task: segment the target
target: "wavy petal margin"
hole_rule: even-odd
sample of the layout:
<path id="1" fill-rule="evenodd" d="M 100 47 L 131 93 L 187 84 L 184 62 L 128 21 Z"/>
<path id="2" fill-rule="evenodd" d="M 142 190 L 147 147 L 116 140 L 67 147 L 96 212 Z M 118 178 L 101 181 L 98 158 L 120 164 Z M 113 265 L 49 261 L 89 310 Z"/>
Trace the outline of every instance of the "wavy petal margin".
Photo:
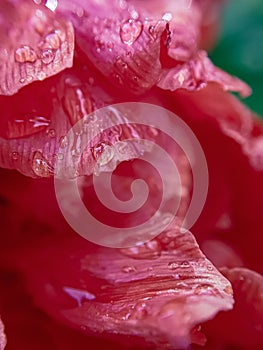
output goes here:
<path id="1" fill-rule="evenodd" d="M 205 337 L 200 331 L 200 324 L 212 318 L 220 311 L 232 310 L 233 302 L 232 289 L 230 284 L 203 255 L 191 233 L 177 227 L 162 235 L 158 240 L 154 240 L 144 245 L 122 250 L 107 249 L 90 246 L 81 239 L 71 239 L 51 248 L 51 245 L 44 253 L 41 246 L 41 254 L 31 255 L 30 261 L 27 266 L 23 268 L 29 282 L 29 288 L 38 305 L 53 315 L 87 333 L 102 337 L 113 337 L 127 341 L 127 335 L 134 344 L 157 345 L 165 347 L 179 348 L 186 347 L 192 343 L 205 344 Z M 25 260 L 20 266 L 26 264 Z"/>
<path id="2" fill-rule="evenodd" d="M 114 85 L 128 90 L 135 94 L 143 93 L 156 85 L 164 89 L 174 90 L 180 88 L 190 90 L 197 90 L 205 87 L 208 82 L 217 82 L 226 90 L 240 92 L 243 97 L 248 96 L 251 92 L 250 88 L 243 82 L 214 67 L 203 51 L 199 51 L 199 41 L 201 40 L 203 24 L 209 17 L 213 23 L 216 14 L 211 10 L 220 7 L 218 0 L 212 7 L 210 2 L 180 0 L 175 2 L 169 1 L 116 1 L 110 4 L 105 1 L 99 2 L 92 0 L 85 4 L 75 0 L 73 8 L 71 1 L 66 0 L 57 8 L 61 13 L 72 21 L 76 31 L 76 40 L 89 59 Z"/>

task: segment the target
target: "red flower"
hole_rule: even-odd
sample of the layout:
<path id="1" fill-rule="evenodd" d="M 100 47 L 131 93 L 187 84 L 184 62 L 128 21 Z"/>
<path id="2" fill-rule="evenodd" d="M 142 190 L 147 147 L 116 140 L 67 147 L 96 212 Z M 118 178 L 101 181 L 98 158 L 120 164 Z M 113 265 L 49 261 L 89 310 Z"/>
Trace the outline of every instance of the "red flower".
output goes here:
<path id="1" fill-rule="evenodd" d="M 0 91 L 1 95 L 0 160 L 1 172 L 0 204 L 1 208 L 1 270 L 0 311 L 8 341 L 7 349 L 84 349 L 129 348 L 133 349 L 168 348 L 174 349 L 202 345 L 208 349 L 224 349 L 232 347 L 240 349 L 261 349 L 263 342 L 263 277 L 261 248 L 263 223 L 260 207 L 262 195 L 262 124 L 240 101 L 226 91 L 236 91 L 245 97 L 251 92 L 246 84 L 213 66 L 205 50 L 212 43 L 218 18 L 214 15 L 221 1 L 200 0 L 160 1 L 117 1 L 111 2 L 90 0 L 84 4 L 77 0 L 46 1 L 46 7 L 39 1 L 4 1 L 1 5 Z M 119 233 L 150 218 L 160 202 L 163 184 L 177 185 L 174 175 L 167 172 L 162 178 L 148 165 L 139 166 L 146 145 L 141 144 L 135 149 L 130 150 L 124 140 L 149 138 L 157 145 L 162 145 L 176 164 L 184 190 L 177 215 L 167 229 L 151 240 L 132 247 L 112 248 L 100 247 L 81 238 L 68 226 L 60 212 L 54 190 L 53 176 L 57 170 L 57 160 L 63 160 L 62 177 L 73 177 L 74 157 L 78 151 L 78 122 L 85 120 L 88 134 L 94 125 L 88 118 L 102 107 L 133 101 L 150 103 L 167 109 L 182 118 L 197 136 L 205 155 L 209 173 L 209 184 L 207 200 L 202 213 L 190 232 L 181 227 L 194 194 L 194 172 L 182 149 L 163 134 L 142 126 L 124 123 L 120 128 L 110 127 L 108 123 L 119 116 L 111 110 L 97 126 L 104 131 L 82 156 L 77 169 L 85 204 L 102 222 L 119 228 Z M 98 170 L 98 162 L 108 148 L 126 145 L 118 167 L 112 166 L 118 176 L 115 182 L 115 194 L 123 200 L 128 200 L 127 193 L 134 178 L 141 177 L 148 182 L 150 200 L 143 206 L 144 211 L 135 217 L 129 214 L 120 215 L 101 205 L 94 190 L 91 175 Z M 66 135 L 73 125 L 77 136 L 73 145 Z M 0 322 L 0 350 L 5 348 L 4 328 Z M 77 213 L 75 203 L 68 202 L 68 209 Z M 149 228 L 147 234 L 161 223 L 155 220 Z M 60 153 L 61 149 L 70 149 L 70 156 Z M 164 220 L 166 215 L 159 215 L 159 221 Z M 176 199 L 171 194 L 169 203 Z M 17 169 L 22 175 L 9 169 Z"/>

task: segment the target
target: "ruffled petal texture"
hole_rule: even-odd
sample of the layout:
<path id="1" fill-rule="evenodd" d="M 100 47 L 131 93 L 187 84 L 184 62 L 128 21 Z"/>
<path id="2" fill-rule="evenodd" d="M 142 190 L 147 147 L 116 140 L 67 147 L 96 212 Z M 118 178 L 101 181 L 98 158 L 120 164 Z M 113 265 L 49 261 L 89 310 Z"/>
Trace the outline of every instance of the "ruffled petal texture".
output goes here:
<path id="1" fill-rule="evenodd" d="M 74 49 L 74 33 L 72 25 L 70 22 L 55 15 L 44 6 L 38 6 L 32 1 L 18 1 L 4 0 L 1 2 L 0 23 L 1 27 L 0 32 L 0 57 L 1 61 L 0 72 L 0 95 L 11 95 L 15 93 L 24 86 L 29 84 L 34 81 L 42 80 L 72 66 Z"/>
<path id="2" fill-rule="evenodd" d="M 27 276 L 30 292 L 39 306 L 58 319 L 72 325 L 78 329 L 90 334 L 114 338 L 119 337 L 126 343 L 125 336 L 129 335 L 132 342 L 136 345 L 144 344 L 175 348 L 185 347 L 192 343 L 205 344 L 205 337 L 194 327 L 212 318 L 220 311 L 231 310 L 233 303 L 232 289 L 230 284 L 203 255 L 190 232 L 180 231 L 179 227 L 175 227 L 155 240 L 137 247 L 118 250 L 99 248 L 90 245 L 84 241 L 73 237 L 47 246 L 43 252 L 43 241 L 31 256 L 30 261 L 24 258 L 30 252 L 26 249 L 25 254 L 18 253 L 20 257 L 19 269 Z M 38 249 L 42 251 L 40 255 Z"/>
<path id="3" fill-rule="evenodd" d="M 95 1 L 90 1 L 86 5 L 79 1 L 75 1 L 75 7 L 71 7 L 71 2 L 64 0 L 58 8 L 59 12 L 71 19 L 76 31 L 76 40 L 91 62 L 116 86 L 120 88 L 124 87 L 134 94 L 140 94 L 158 84 L 161 88 L 172 90 L 183 88 L 190 90 L 197 90 L 206 86 L 208 82 L 218 82 L 225 90 L 238 91 L 244 96 L 250 95 L 250 89 L 247 85 L 236 78 L 232 78 L 226 73 L 214 67 L 203 51 L 199 51 L 198 43 L 202 33 L 202 22 L 209 17 L 206 4 L 201 1 L 190 1 L 182 0 L 174 2 L 165 0 L 161 1 L 138 1 L 115 1 L 110 4 L 105 1 L 99 4 Z M 215 7 L 219 7 L 217 1 Z"/>

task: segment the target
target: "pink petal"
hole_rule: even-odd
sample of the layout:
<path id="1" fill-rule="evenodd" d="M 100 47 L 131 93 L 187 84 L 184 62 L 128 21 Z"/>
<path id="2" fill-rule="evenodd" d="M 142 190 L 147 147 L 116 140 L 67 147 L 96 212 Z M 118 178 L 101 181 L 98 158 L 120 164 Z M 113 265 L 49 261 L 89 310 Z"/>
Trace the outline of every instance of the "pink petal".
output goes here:
<path id="1" fill-rule="evenodd" d="M 195 56 L 183 64 L 179 64 L 174 68 L 163 70 L 158 85 L 161 89 L 170 90 L 185 89 L 190 91 L 194 91 L 202 89 L 207 86 L 207 83 L 214 82 L 220 85 L 225 91 L 235 91 L 240 93 L 244 97 L 250 95 L 251 91 L 247 84 L 246 84 L 237 78 L 231 76 L 220 69 L 215 67 L 207 56 L 206 51 L 198 51 Z"/>
<path id="2" fill-rule="evenodd" d="M 24 86 L 29 84 L 34 81 L 42 80 L 63 70 L 68 67 L 72 67 L 74 44 L 74 33 L 71 23 L 56 16 L 44 6 L 37 6 L 32 2 L 3 0 L 1 3 L 0 21 L 1 25 L 0 36 L 1 40 L 0 49 L 0 57 L 1 61 L 0 74 L 0 95 L 12 95 Z"/>
<path id="3" fill-rule="evenodd" d="M 4 350 L 4 349 L 6 345 L 6 337 L 4 331 L 4 326 L 0 318 L 0 350 Z"/>
<path id="4" fill-rule="evenodd" d="M 235 304 L 233 310 L 224 314 L 220 314 L 212 321 L 207 326 L 207 330 L 211 339 L 218 343 L 227 344 L 238 347 L 238 349 L 246 349 L 250 348 L 257 349 L 261 349 L 263 345 L 263 276 L 253 271 L 243 268 L 234 268 L 232 269 L 222 268 L 221 271 L 231 282 L 234 292 Z"/>
<path id="5" fill-rule="evenodd" d="M 170 1 L 142 1 L 135 0 L 127 2 L 117 2 L 110 5 L 106 2 L 99 4 L 94 0 L 85 5 L 75 0 L 75 7 L 71 7 L 71 2 L 65 1 L 58 6 L 59 11 L 72 20 L 76 33 L 76 38 L 78 43 L 92 63 L 114 84 L 119 87 L 123 87 L 133 93 L 142 93 L 157 84 L 161 88 L 173 90 L 180 88 L 191 90 L 197 90 L 206 86 L 207 82 L 218 82 L 225 90 L 238 91 L 245 97 L 250 94 L 250 89 L 246 84 L 222 71 L 214 67 L 203 51 L 198 51 L 199 38 L 202 30 L 202 23 L 210 19 L 214 22 L 215 12 L 218 8 L 220 1 L 215 3 L 183 0 L 174 2 Z M 209 11 L 212 11 L 212 19 L 210 18 Z"/>
<path id="6" fill-rule="evenodd" d="M 221 310 L 228 310 L 232 308 L 233 302 L 231 285 L 203 255 L 191 233 L 186 231 L 180 232 L 180 228 L 174 228 L 155 240 L 145 245 L 119 251 L 91 246 L 81 239 L 73 238 L 48 245 L 44 250 L 43 244 L 34 250 L 33 255 L 31 250 L 30 261 L 25 258 L 28 254 L 19 253 L 19 265 L 22 272 L 26 274 L 30 290 L 37 304 L 57 318 L 64 322 L 69 323 L 89 334 L 91 331 L 95 335 L 116 335 L 126 343 L 126 336 L 132 336 L 129 341 L 135 344 L 163 344 L 164 346 L 185 347 L 192 342 L 204 344 L 204 337 L 198 334 L 194 327 L 212 318 Z M 38 249 L 42 250 L 40 255 Z"/>

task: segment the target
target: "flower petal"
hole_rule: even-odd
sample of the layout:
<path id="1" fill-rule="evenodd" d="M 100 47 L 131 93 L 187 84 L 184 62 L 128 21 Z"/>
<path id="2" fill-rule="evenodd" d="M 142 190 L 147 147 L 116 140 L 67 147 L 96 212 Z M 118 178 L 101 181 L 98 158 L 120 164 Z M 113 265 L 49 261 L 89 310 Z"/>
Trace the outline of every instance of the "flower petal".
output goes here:
<path id="1" fill-rule="evenodd" d="M 110 5 L 105 1 L 99 4 L 94 0 L 85 5 L 75 0 L 75 7 L 71 7 L 71 2 L 65 0 L 58 8 L 65 16 L 71 19 L 75 28 L 77 41 L 86 54 L 89 60 L 116 86 L 121 87 L 138 94 L 147 90 L 157 84 L 162 88 L 174 90 L 180 88 L 195 90 L 202 88 L 209 82 L 216 81 L 226 90 L 237 91 L 246 96 L 250 94 L 250 88 L 243 82 L 214 67 L 203 51 L 198 51 L 198 43 L 202 28 L 202 22 L 204 18 L 211 18 L 207 14 L 209 9 L 213 8 L 209 2 L 205 2 L 180 0 L 175 2 L 167 1 L 142 1 L 117 2 Z M 220 5 L 217 0 L 215 8 Z M 169 64 L 169 69 L 165 68 Z"/>
<path id="2" fill-rule="evenodd" d="M 0 319 L 0 350 L 4 350 L 4 349 L 6 345 L 6 337 L 4 331 L 4 326 L 1 320 L 1 317 Z"/>
<path id="3" fill-rule="evenodd" d="M 68 322 L 78 328 L 83 329 L 88 333 L 118 335 L 127 342 L 126 336 L 132 336 L 129 341 L 141 344 L 143 339 L 148 344 L 152 343 L 175 347 L 185 347 L 193 341 L 200 343 L 204 342 L 203 336 L 197 336 L 194 327 L 207 320 L 213 318 L 218 311 L 231 309 L 233 302 L 231 285 L 212 265 L 200 251 L 196 242 L 190 232 L 182 231 L 177 227 L 162 235 L 158 240 L 149 242 L 145 245 L 119 251 L 112 249 L 99 248 L 91 245 L 79 238 L 71 238 L 62 242 L 51 244 L 43 250 L 43 245 L 39 246 L 41 254 L 35 249 L 29 261 L 20 255 L 19 264 L 22 271 L 26 274 L 30 290 L 37 304 L 63 322 Z"/>
<path id="4" fill-rule="evenodd" d="M 257 349 L 261 349 L 263 344 L 263 276 L 256 273 L 256 272 L 243 268 L 234 268 L 232 269 L 222 268 L 221 271 L 231 281 L 234 292 L 235 304 L 233 310 L 224 314 L 220 314 L 206 326 L 210 336 L 215 342 L 229 345 L 236 346 L 240 349 L 246 349 L 250 348 Z"/>
<path id="5" fill-rule="evenodd" d="M 44 6 L 38 6 L 32 2 L 24 1 L 17 1 L 3 0 L 1 4 L 0 22 L 1 24 L 0 37 L 1 41 L 0 48 L 0 57 L 1 61 L 0 72 L 0 95 L 12 95 L 25 85 L 37 80 L 43 80 L 47 77 L 55 74 L 68 67 L 72 67 L 74 44 L 74 33 L 71 23 L 56 16 Z"/>
<path id="6" fill-rule="evenodd" d="M 220 69 L 215 67 L 207 56 L 206 51 L 198 51 L 195 56 L 185 63 L 178 65 L 174 68 L 163 70 L 161 74 L 160 80 L 157 85 L 162 89 L 169 90 L 185 89 L 190 91 L 194 91 L 202 89 L 207 86 L 207 82 L 214 82 L 219 84 L 225 91 L 235 91 L 240 93 L 244 98 L 251 94 L 251 89 L 243 82 L 236 77 L 232 77 L 228 74 Z"/>

